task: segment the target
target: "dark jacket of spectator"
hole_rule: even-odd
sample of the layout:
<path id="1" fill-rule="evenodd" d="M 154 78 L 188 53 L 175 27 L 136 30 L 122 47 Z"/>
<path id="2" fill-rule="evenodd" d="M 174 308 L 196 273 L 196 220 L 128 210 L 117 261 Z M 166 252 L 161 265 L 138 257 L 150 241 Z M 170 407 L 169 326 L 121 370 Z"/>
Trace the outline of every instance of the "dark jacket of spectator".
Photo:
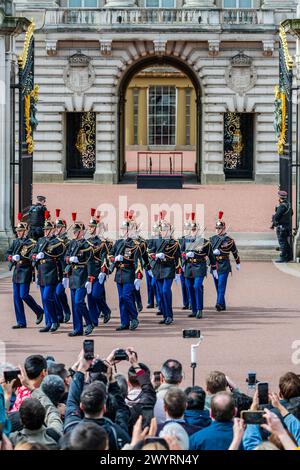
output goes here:
<path id="1" fill-rule="evenodd" d="M 64 432 L 70 432 L 78 424 L 82 422 L 94 422 L 105 429 L 109 438 L 109 450 L 118 450 L 123 447 L 126 443 L 130 442 L 130 438 L 128 434 L 125 430 L 128 425 L 128 409 L 122 396 L 118 384 L 115 382 L 109 385 L 109 394 L 115 396 L 117 403 L 117 407 L 115 423 L 105 417 L 97 419 L 87 418 L 84 417 L 80 408 L 80 400 L 84 385 L 84 374 L 78 371 L 74 376 L 69 392 L 66 409 Z M 122 422 L 122 428 L 120 425 Z"/>
<path id="2" fill-rule="evenodd" d="M 191 436 L 190 441 L 190 450 L 227 450 L 230 446 L 233 439 L 233 422 L 221 422 L 213 421 L 209 426 L 196 433 Z"/>
<path id="3" fill-rule="evenodd" d="M 189 436 L 191 436 L 199 431 L 201 428 L 198 426 L 191 424 L 187 423 L 186 420 L 182 419 L 168 419 L 162 424 L 158 424 L 157 430 L 157 434 L 158 436 L 161 431 L 167 424 L 176 422 L 182 426 Z"/>
<path id="4" fill-rule="evenodd" d="M 156 393 L 153 386 L 151 382 L 150 374 L 144 371 L 139 375 L 137 375 L 136 380 L 138 381 L 141 388 L 141 391 L 137 397 L 133 400 L 127 398 L 126 402 L 129 407 L 131 412 L 130 427 L 132 428 L 138 418 L 142 414 L 142 410 L 144 406 L 155 409 L 154 408 L 156 401 Z"/>
<path id="5" fill-rule="evenodd" d="M 205 428 L 211 424 L 211 419 L 209 413 L 209 411 L 205 409 L 206 410 L 186 410 L 184 414 L 184 418 L 187 423 L 198 427 L 198 430 Z"/>

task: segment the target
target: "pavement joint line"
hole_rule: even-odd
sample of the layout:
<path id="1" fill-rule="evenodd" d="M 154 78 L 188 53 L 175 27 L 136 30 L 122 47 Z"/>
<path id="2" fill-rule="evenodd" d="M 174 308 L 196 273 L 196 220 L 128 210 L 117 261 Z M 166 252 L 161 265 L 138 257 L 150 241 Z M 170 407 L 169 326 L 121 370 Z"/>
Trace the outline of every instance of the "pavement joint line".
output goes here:
<path id="1" fill-rule="evenodd" d="M 289 263 L 276 263 L 274 260 L 273 263 L 276 267 L 277 269 L 286 274 L 292 275 L 292 276 L 300 278 L 300 264 L 298 268 L 298 266 L 297 262 L 295 267 L 292 267 L 287 264 Z"/>

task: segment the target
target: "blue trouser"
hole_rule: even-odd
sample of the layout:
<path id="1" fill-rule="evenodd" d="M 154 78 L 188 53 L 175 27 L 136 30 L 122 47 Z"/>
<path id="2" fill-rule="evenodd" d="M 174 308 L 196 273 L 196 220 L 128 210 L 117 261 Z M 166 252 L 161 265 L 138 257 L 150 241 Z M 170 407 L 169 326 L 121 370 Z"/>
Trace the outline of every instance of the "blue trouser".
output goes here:
<path id="1" fill-rule="evenodd" d="M 226 308 L 225 296 L 229 272 L 221 274 L 218 274 L 218 279 L 214 279 L 215 286 L 217 291 L 217 304 L 225 308 Z"/>
<path id="2" fill-rule="evenodd" d="M 63 286 L 61 282 L 56 286 L 56 300 L 57 308 L 59 319 L 63 321 L 63 313 L 67 315 L 71 314 L 70 309 L 67 297 L 64 286 Z"/>
<path id="3" fill-rule="evenodd" d="M 135 291 L 134 283 L 126 283 L 122 284 L 118 283 L 117 284 L 119 299 L 119 303 L 120 315 L 121 325 L 128 326 L 131 320 L 137 319 L 138 315 L 134 300 L 134 289 Z"/>
<path id="4" fill-rule="evenodd" d="M 13 283 L 13 295 L 15 311 L 16 318 L 17 324 L 22 326 L 26 326 L 26 320 L 24 308 L 24 301 L 28 307 L 32 309 L 37 316 L 43 313 L 43 309 L 37 304 L 33 297 L 29 294 L 30 288 L 30 283 Z"/>
<path id="5" fill-rule="evenodd" d="M 189 307 L 190 301 L 189 294 L 185 281 L 184 273 L 183 272 L 180 274 L 181 288 L 183 304 L 184 307 Z"/>
<path id="6" fill-rule="evenodd" d="M 172 301 L 172 290 L 171 290 L 173 279 L 162 279 L 160 280 L 156 280 L 157 285 L 160 297 L 160 307 L 162 312 L 165 319 L 168 318 L 173 318 Z"/>
<path id="7" fill-rule="evenodd" d="M 83 333 L 83 317 L 87 326 L 92 324 L 92 322 L 85 301 L 86 292 L 86 288 L 85 287 L 76 289 L 74 288 L 70 289 L 71 291 L 72 308 L 73 314 L 73 328 L 74 332 L 79 333 Z"/>
<path id="8" fill-rule="evenodd" d="M 98 326 L 98 322 L 99 316 L 101 312 L 106 316 L 111 312 L 106 302 L 105 297 L 105 292 L 104 281 L 101 285 L 98 279 L 95 279 L 92 285 L 92 292 L 87 296 L 89 312 L 90 313 L 90 317 L 94 326 Z"/>
<path id="9" fill-rule="evenodd" d="M 161 299 L 156 279 L 153 276 L 152 279 L 152 285 L 154 292 L 154 293 L 159 310 L 161 310 Z"/>
<path id="10" fill-rule="evenodd" d="M 149 274 L 149 273 L 146 269 L 146 276 L 147 294 L 147 304 L 150 305 L 154 305 L 154 297 L 155 293 L 154 291 L 154 287 L 152 283 L 152 279 L 153 279 Z"/>
<path id="11" fill-rule="evenodd" d="M 46 327 L 51 327 L 52 324 L 58 322 L 55 299 L 55 292 L 56 286 L 54 285 L 48 285 L 46 286 L 40 286 L 41 296 L 45 314 L 45 321 Z"/>
<path id="12" fill-rule="evenodd" d="M 192 307 L 192 311 L 195 315 L 196 314 L 198 310 L 203 310 L 203 286 L 204 276 L 198 276 L 200 277 L 192 278 L 187 278 L 185 279 L 186 283 L 186 286 L 189 293 L 189 297 L 191 302 Z"/>

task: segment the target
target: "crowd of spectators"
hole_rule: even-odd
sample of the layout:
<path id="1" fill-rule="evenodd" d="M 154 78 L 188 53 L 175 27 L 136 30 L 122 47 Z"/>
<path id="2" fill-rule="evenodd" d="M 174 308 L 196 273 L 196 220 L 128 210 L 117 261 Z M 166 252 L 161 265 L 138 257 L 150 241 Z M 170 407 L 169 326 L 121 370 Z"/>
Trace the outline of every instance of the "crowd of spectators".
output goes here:
<path id="1" fill-rule="evenodd" d="M 183 388 L 183 366 L 176 359 L 169 359 L 163 363 L 159 373 L 152 374 L 148 366 L 139 361 L 137 353 L 129 347 L 126 351 L 129 363 L 127 376 L 117 373 L 116 349 L 105 359 L 87 359 L 82 350 L 77 360 L 69 369 L 65 364 L 56 362 L 54 358 L 35 355 L 28 356 L 23 365 L 19 367 L 18 377 L 10 381 L 5 380 L 4 371 L 12 371 L 16 369 L 12 364 L 0 364 L 0 450 L 110 450 L 114 451 L 129 450 L 246 450 L 290 450 L 300 448 L 300 377 L 291 371 L 280 377 L 278 390 L 269 392 L 269 404 L 262 407 L 259 403 L 257 389 L 251 397 L 241 392 L 228 376 L 219 371 L 213 371 L 207 376 L 204 388 L 197 386 Z M 246 424 L 243 411 L 263 411 L 263 424 Z"/>

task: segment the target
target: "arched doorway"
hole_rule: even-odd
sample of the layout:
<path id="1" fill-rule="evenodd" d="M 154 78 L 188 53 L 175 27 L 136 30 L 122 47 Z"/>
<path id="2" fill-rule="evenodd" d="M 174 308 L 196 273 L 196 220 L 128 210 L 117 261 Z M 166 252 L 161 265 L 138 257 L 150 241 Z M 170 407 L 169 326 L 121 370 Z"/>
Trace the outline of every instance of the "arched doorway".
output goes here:
<path id="1" fill-rule="evenodd" d="M 121 182 L 126 174 L 126 115 L 125 111 L 126 107 L 126 94 L 131 81 L 141 72 L 152 67 L 170 67 L 179 71 L 186 76 L 193 88 L 195 101 L 195 155 L 194 176 L 199 184 L 201 181 L 201 170 L 202 172 L 201 157 L 201 88 L 199 80 L 195 72 L 185 63 L 178 58 L 167 56 L 150 56 L 142 59 L 130 66 L 121 79 L 118 90 L 118 170 L 117 172 L 118 182 Z"/>

